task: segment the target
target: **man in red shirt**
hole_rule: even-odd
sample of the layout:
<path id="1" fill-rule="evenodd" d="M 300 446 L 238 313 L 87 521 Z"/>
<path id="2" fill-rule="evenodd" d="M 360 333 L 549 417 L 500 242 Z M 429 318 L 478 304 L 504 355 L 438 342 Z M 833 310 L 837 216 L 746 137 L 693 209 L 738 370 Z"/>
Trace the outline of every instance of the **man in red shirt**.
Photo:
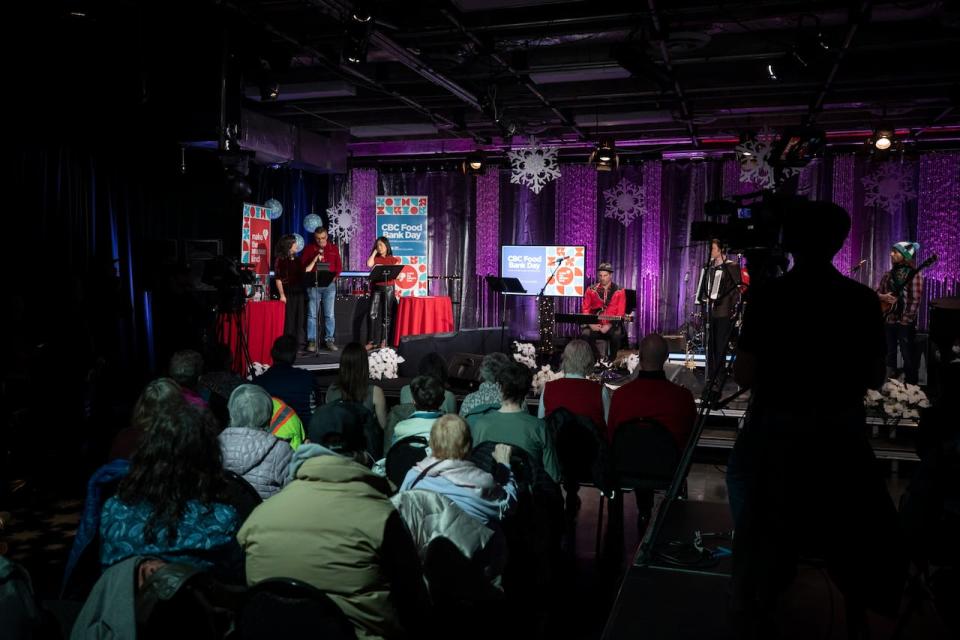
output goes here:
<path id="1" fill-rule="evenodd" d="M 598 266 L 598 283 L 588 288 L 583 297 L 581 312 L 585 314 L 622 317 L 626 311 L 626 293 L 612 280 L 613 266 L 605 261 Z M 582 331 L 582 338 L 591 342 L 596 339 L 605 339 L 609 341 L 610 352 L 608 357 L 615 357 L 620 347 L 624 334 L 623 323 L 619 320 L 609 320 L 601 319 L 597 323 L 585 325 Z"/>
<path id="2" fill-rule="evenodd" d="M 316 351 L 318 342 L 317 327 L 318 309 L 322 301 L 326 348 L 331 351 L 338 351 L 335 342 L 335 323 L 334 306 L 336 298 L 336 280 L 343 268 L 338 247 L 329 240 L 327 228 L 318 225 L 313 234 L 314 242 L 304 248 L 300 258 L 304 269 L 304 281 L 308 289 L 307 329 L 308 351 Z M 317 263 L 326 263 L 334 278 L 326 287 L 313 287 Z"/>
<path id="3" fill-rule="evenodd" d="M 651 419 L 663 425 L 670 433 L 681 451 L 685 448 L 696 418 L 696 409 L 693 396 L 689 390 L 666 379 L 663 367 L 668 355 L 668 346 L 666 340 L 658 334 L 649 334 L 642 339 L 639 346 L 640 360 L 634 380 L 622 386 L 614 392 L 607 418 L 608 434 L 612 443 L 615 428 L 632 419 Z M 638 529 L 645 530 L 653 503 L 653 492 L 636 491 L 638 511 Z"/>

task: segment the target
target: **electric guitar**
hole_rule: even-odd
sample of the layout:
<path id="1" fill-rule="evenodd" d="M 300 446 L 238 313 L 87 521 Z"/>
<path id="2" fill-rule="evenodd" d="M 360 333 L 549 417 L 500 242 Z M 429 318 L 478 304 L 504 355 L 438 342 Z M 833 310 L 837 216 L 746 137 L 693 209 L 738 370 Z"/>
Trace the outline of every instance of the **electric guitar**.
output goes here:
<path id="1" fill-rule="evenodd" d="M 904 303 L 903 292 L 913 279 L 919 272 L 935 263 L 938 259 L 937 255 L 933 254 L 912 270 L 902 284 L 898 287 L 892 287 L 888 293 L 896 297 L 896 302 L 892 303 L 887 302 L 881 299 L 881 307 L 883 315 L 885 318 L 892 313 L 897 313 L 902 310 Z"/>

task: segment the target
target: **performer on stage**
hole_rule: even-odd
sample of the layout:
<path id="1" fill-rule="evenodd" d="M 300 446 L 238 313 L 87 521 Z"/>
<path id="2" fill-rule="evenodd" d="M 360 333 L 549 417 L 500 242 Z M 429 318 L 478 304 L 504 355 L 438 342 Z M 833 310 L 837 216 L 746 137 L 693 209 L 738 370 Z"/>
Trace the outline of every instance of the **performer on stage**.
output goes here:
<path id="1" fill-rule="evenodd" d="M 728 344 L 734 332 L 733 317 L 736 313 L 739 300 L 741 278 L 740 269 L 737 263 L 727 258 L 722 242 L 718 239 L 711 239 L 710 261 L 704 280 L 707 290 L 707 296 L 713 301 L 710 310 L 709 340 L 707 358 L 707 374 L 712 375 L 724 363 Z"/>
<path id="2" fill-rule="evenodd" d="M 396 302 L 394 291 L 395 280 L 372 283 L 370 312 L 368 316 L 368 342 L 366 346 L 367 350 L 372 350 L 377 344 L 381 347 L 386 347 L 390 334 L 391 321 Z M 372 269 L 375 265 L 396 265 L 401 263 L 400 257 L 393 255 L 391 246 L 388 238 L 381 236 L 376 240 L 370 255 L 367 260 L 367 266 Z"/>
<path id="3" fill-rule="evenodd" d="M 331 351 L 338 351 L 335 342 L 335 321 L 334 308 L 336 297 L 336 280 L 343 268 L 338 247 L 329 241 L 327 228 L 318 225 L 313 234 L 314 242 L 305 247 L 301 255 L 301 263 L 306 273 L 305 278 L 308 293 L 307 324 L 308 351 L 316 351 L 318 342 L 318 327 L 317 318 L 319 304 L 322 300 L 325 333 L 324 337 L 326 348 Z M 315 275 L 315 267 L 318 262 L 326 263 L 334 279 L 325 287 L 312 286 Z"/>
<path id="4" fill-rule="evenodd" d="M 613 268 L 610 263 L 604 262 L 598 266 L 598 282 L 587 289 L 582 301 L 582 313 L 606 316 L 624 316 L 626 308 L 626 292 L 612 280 Z M 608 357 L 615 357 L 620 348 L 624 335 L 623 321 L 617 320 L 613 321 L 600 319 L 598 323 L 585 325 L 582 331 L 582 337 L 587 340 L 604 339 L 609 340 L 609 350 Z"/>
<path id="5" fill-rule="evenodd" d="M 297 258 L 296 253 L 296 236 L 289 234 L 281 237 L 277 245 L 274 269 L 275 277 L 274 281 L 280 301 L 286 303 L 285 313 L 284 334 L 295 338 L 298 349 L 305 345 L 304 319 L 304 312 L 305 296 L 303 286 L 303 279 L 304 275 L 303 266 Z"/>
<path id="6" fill-rule="evenodd" d="M 888 378 L 897 375 L 897 353 L 898 345 L 903 362 L 904 382 L 911 384 L 918 384 L 919 358 L 915 340 L 916 334 L 916 320 L 920 302 L 923 296 L 923 282 L 921 277 L 913 277 L 915 273 L 915 259 L 919 244 L 912 242 L 902 241 L 893 245 L 890 253 L 892 268 L 884 274 L 877 291 L 882 302 L 890 306 L 890 312 L 886 315 L 885 324 L 887 350 L 886 361 Z"/>

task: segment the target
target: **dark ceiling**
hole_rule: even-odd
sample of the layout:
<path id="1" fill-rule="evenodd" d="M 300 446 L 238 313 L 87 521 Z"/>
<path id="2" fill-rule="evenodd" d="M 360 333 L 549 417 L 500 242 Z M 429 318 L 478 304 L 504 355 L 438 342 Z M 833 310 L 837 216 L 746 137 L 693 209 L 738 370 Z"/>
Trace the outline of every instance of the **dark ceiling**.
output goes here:
<path id="1" fill-rule="evenodd" d="M 55 50 L 36 90 L 48 90 L 51 69 L 59 69 L 61 83 L 76 84 L 69 95 L 89 93 L 91 79 L 78 80 L 109 60 L 122 82 L 104 83 L 123 100 L 102 98 L 95 110 L 123 112 L 124 99 L 148 105 L 164 73 L 171 87 L 185 85 L 181 75 L 204 67 L 190 80 L 198 88 L 192 100 L 167 98 L 162 113 L 216 102 L 221 41 L 218 34 L 228 33 L 228 48 L 240 81 L 232 93 L 245 95 L 240 106 L 316 134 L 347 140 L 353 158 L 504 147 L 532 135 L 582 154 L 600 135 L 611 135 L 625 154 L 677 150 L 731 149 L 742 136 L 769 127 L 811 125 L 825 129 L 831 144 L 861 144 L 872 129 L 886 121 L 915 146 L 960 145 L 960 9 L 955 2 L 932 1 L 820 2 L 759 0 L 710 4 L 693 0 L 580 1 L 484 0 L 348 2 L 344 0 L 224 0 L 156 5 L 116 0 L 109 2 L 62 2 L 56 29 L 46 28 L 45 51 Z M 279 82 L 278 100 L 261 101 L 258 86 Z M 365 62 L 351 65 L 344 55 L 366 44 Z M 90 5 L 105 5 L 118 16 L 109 30 L 107 12 L 87 14 Z M 374 17 L 366 24 L 353 20 L 368 11 Z"/>
<path id="2" fill-rule="evenodd" d="M 511 132 L 552 140 L 589 140 L 612 134 L 622 146 L 656 141 L 660 147 L 707 148 L 727 145 L 745 132 L 811 123 L 826 130 L 834 143 L 862 136 L 883 120 L 921 140 L 960 138 L 960 9 L 945 2 L 849 2 L 755 1 L 714 4 L 686 0 L 621 2 L 469 0 L 446 2 L 387 1 L 357 4 L 339 0 L 228 0 L 227 6 L 263 28 L 272 42 L 291 56 L 289 68 L 281 72 L 279 101 L 255 102 L 252 108 L 316 132 L 348 131 L 352 142 L 410 139 L 471 138 L 485 144 L 505 139 Z M 344 47 L 363 37 L 363 27 L 350 27 L 355 7 L 374 16 L 365 64 L 341 63 Z M 284 100 L 284 92 L 305 81 L 332 82 L 326 89 L 351 86 L 356 94 Z"/>

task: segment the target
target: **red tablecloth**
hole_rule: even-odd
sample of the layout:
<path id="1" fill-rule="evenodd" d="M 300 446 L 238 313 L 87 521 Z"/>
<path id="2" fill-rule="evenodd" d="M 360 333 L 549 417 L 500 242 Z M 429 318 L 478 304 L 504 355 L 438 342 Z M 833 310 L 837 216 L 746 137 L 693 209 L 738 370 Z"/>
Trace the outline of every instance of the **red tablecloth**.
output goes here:
<path id="1" fill-rule="evenodd" d="M 272 365 L 271 348 L 276 338 L 283 334 L 286 304 L 279 301 L 262 301 L 260 302 L 248 302 L 241 313 L 239 319 L 247 344 L 250 361 Z M 238 317 L 233 314 L 222 314 L 219 319 L 219 333 L 221 341 L 229 347 L 234 355 L 234 371 L 244 375 L 249 365 L 240 343 L 238 329 Z"/>
<path id="2" fill-rule="evenodd" d="M 400 298 L 396 316 L 394 331 L 394 346 L 399 345 L 401 338 L 408 335 L 418 335 L 453 331 L 454 326 L 451 297 L 445 296 L 435 296 L 415 297 L 409 296 Z"/>

